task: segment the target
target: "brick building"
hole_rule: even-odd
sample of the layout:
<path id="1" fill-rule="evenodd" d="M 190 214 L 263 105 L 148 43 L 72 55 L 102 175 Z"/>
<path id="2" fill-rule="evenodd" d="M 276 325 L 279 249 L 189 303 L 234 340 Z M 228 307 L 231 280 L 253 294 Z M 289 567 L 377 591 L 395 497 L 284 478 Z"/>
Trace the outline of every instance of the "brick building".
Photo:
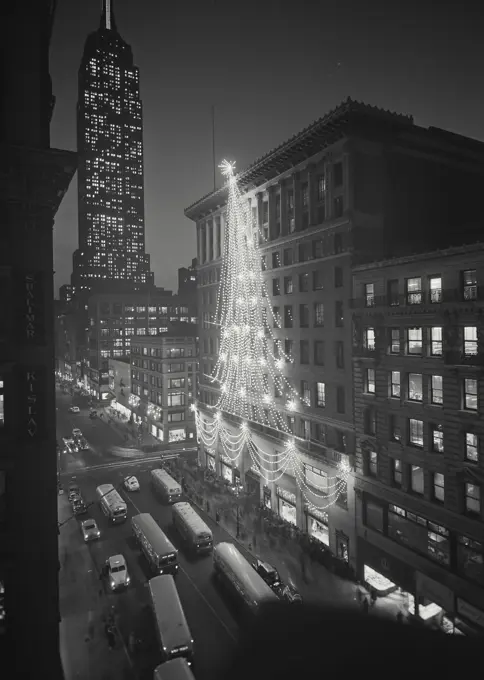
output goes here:
<path id="1" fill-rule="evenodd" d="M 145 425 L 150 434 L 167 444 L 185 441 L 196 443 L 196 432 L 194 414 L 190 407 L 193 402 L 197 387 L 198 347 L 197 326 L 190 324 L 174 324 L 163 335 L 138 337 L 134 338 L 131 347 L 131 384 L 129 402 L 134 421 Z"/>
<path id="2" fill-rule="evenodd" d="M 358 540 L 358 567 L 361 578 L 379 590 L 391 589 L 393 583 L 409 593 L 410 605 L 423 619 L 440 609 L 472 625 L 484 627 L 484 365 L 484 243 L 410 256 L 355 267 L 353 279 L 354 355 L 353 359 L 357 476 L 356 484 Z"/>
<path id="3" fill-rule="evenodd" d="M 345 459 L 351 461 L 355 451 L 353 412 L 351 293 L 351 270 L 355 263 L 467 241 L 475 241 L 480 228 L 476 222 L 484 207 L 484 196 L 480 190 L 484 177 L 484 144 L 433 128 L 424 129 L 414 124 L 412 117 L 395 114 L 349 100 L 253 163 L 237 177 L 260 233 L 260 248 L 268 296 L 267 303 L 281 320 L 272 331 L 295 362 L 288 364 L 286 376 L 311 404 L 300 412 L 287 412 L 305 467 L 305 484 L 322 487 L 326 478 L 337 475 L 337 463 Z M 213 324 L 221 275 L 227 186 L 196 201 L 184 214 L 196 223 L 198 246 L 198 303 L 200 322 L 200 384 L 199 405 L 208 419 L 212 416 L 205 406 L 217 403 L 217 389 L 209 379 L 219 348 L 217 325 Z M 268 489 L 262 480 L 254 480 L 269 505 L 304 530 L 316 531 L 329 548 L 356 566 L 356 551 L 352 476 L 340 503 L 325 509 L 317 519 L 312 516 L 293 475 L 288 471 L 277 484 Z M 265 450 L 280 451 L 286 437 L 251 422 L 251 429 L 260 433 Z M 217 445 L 209 452 L 201 449 L 202 462 L 227 475 L 228 462 Z M 231 472 L 243 481 L 255 475 L 249 457 L 244 455 L 239 468 Z M 452 226 L 466 224 L 459 231 Z"/>

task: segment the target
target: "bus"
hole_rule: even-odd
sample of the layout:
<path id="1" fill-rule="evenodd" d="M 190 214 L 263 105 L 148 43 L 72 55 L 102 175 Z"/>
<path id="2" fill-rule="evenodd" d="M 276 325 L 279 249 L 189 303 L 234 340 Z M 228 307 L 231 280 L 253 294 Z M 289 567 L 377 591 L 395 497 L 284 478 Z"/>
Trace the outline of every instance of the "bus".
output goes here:
<path id="1" fill-rule="evenodd" d="M 172 513 L 173 523 L 178 532 L 191 549 L 198 553 L 206 553 L 212 551 L 213 547 L 213 537 L 210 529 L 188 502 L 180 502 L 174 504 Z"/>
<path id="2" fill-rule="evenodd" d="M 253 567 L 232 543 L 223 542 L 216 545 L 213 550 L 213 559 L 215 575 L 225 582 L 229 589 L 244 602 L 253 613 L 257 612 L 261 604 L 280 601 L 278 597 L 257 573 Z"/>
<path id="3" fill-rule="evenodd" d="M 180 484 L 170 476 L 166 470 L 160 469 L 154 469 L 151 473 L 151 480 L 153 488 L 165 503 L 174 503 L 182 499 L 182 489 Z"/>
<path id="4" fill-rule="evenodd" d="M 160 574 L 176 574 L 178 570 L 178 553 L 176 549 L 149 513 L 143 513 L 132 517 L 131 522 L 132 531 L 142 551 L 146 558 L 153 573 Z"/>
<path id="5" fill-rule="evenodd" d="M 195 680 L 194 676 L 187 661 L 183 658 L 176 658 L 160 665 L 154 670 L 153 680 Z"/>
<path id="6" fill-rule="evenodd" d="M 160 575 L 149 580 L 149 589 L 156 630 L 163 660 L 167 661 L 179 657 L 185 658 L 190 665 L 193 661 L 194 643 L 179 597 L 173 576 L 169 575 Z"/>
<path id="7" fill-rule="evenodd" d="M 98 496 L 101 508 L 105 514 L 113 524 L 126 521 L 127 517 L 127 505 L 123 500 L 112 484 L 104 484 L 97 487 L 96 491 Z"/>

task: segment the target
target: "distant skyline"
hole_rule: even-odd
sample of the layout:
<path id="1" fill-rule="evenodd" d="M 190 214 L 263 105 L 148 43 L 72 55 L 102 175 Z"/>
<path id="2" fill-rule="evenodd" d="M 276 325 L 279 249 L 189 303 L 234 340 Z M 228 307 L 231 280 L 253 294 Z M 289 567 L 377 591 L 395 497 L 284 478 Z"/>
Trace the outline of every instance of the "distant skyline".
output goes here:
<path id="1" fill-rule="evenodd" d="M 183 209 L 213 189 L 211 106 L 215 105 L 217 165 L 225 156 L 235 160 L 239 171 L 349 97 L 396 112 L 413 115 L 416 125 L 440 127 L 484 141 L 483 95 L 481 85 L 484 66 L 483 23 L 477 4 L 464 1 L 454 8 L 438 7 L 438 11 L 414 1 L 389 3 L 375 0 L 362 4 L 354 0 L 343 1 L 327 10 L 318 0 L 303 0 L 298 3 L 248 0 L 243 5 L 215 0 L 170 5 L 154 0 L 114 0 L 119 34 L 131 45 L 140 74 L 144 116 L 146 250 L 150 255 L 156 285 L 177 290 L 177 268 L 189 265 L 196 254 L 195 228 L 183 215 Z M 51 130 L 53 147 L 76 149 L 77 75 L 87 34 L 99 28 L 99 0 L 59 0 L 51 50 L 51 72 L 56 103 Z M 72 254 L 77 247 L 77 183 L 75 179 L 59 209 L 54 227 L 56 290 L 71 279 Z M 222 181 L 217 169 L 218 186 Z"/>

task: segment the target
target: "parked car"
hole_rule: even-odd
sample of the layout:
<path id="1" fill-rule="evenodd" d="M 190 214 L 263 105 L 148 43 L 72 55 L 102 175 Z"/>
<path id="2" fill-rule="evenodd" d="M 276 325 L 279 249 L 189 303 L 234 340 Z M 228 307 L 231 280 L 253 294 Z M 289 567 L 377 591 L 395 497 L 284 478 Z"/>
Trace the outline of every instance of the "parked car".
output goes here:
<path id="1" fill-rule="evenodd" d="M 77 498 L 73 499 L 72 503 L 72 507 L 73 513 L 76 516 L 81 515 L 87 513 L 87 506 L 81 496 Z"/>
<path id="2" fill-rule="evenodd" d="M 82 437 L 83 436 L 81 430 L 78 428 L 74 428 L 72 431 L 72 435 L 74 439 L 78 439 Z"/>
<path id="3" fill-rule="evenodd" d="M 278 572 L 273 566 L 266 562 L 257 559 L 255 564 L 253 565 L 255 570 L 262 578 L 273 590 L 277 590 L 281 585 L 281 580 Z"/>
<path id="4" fill-rule="evenodd" d="M 89 542 L 89 541 L 98 539 L 100 536 L 100 531 L 95 520 L 93 519 L 87 519 L 81 523 L 81 529 L 83 536 L 85 542 Z"/>
<path id="5" fill-rule="evenodd" d="M 77 406 L 72 406 L 69 408 L 69 412 L 74 413 L 78 413 L 80 412 L 80 408 Z"/>
<path id="6" fill-rule="evenodd" d="M 105 567 L 105 573 L 108 579 L 111 590 L 115 591 L 127 587 L 130 582 L 130 576 L 129 576 L 125 559 L 122 555 L 118 554 L 110 557 L 106 562 Z"/>
<path id="7" fill-rule="evenodd" d="M 140 487 L 139 482 L 135 476 L 129 476 L 124 479 L 124 488 L 129 491 L 139 491 Z"/>

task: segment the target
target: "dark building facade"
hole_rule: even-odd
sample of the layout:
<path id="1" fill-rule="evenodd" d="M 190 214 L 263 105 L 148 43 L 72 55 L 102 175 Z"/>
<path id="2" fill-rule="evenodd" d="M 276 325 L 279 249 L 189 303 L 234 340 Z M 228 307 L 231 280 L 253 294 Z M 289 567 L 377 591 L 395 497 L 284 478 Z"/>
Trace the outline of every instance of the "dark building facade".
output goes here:
<path id="1" fill-rule="evenodd" d="M 376 589 L 388 591 L 397 586 L 407 592 L 410 611 L 423 619 L 447 616 L 461 626 L 484 629 L 484 243 L 358 266 L 353 275 L 353 302 L 354 334 L 353 363 L 356 440 L 356 501 L 358 536 L 358 567 L 360 578 Z"/>
<path id="2" fill-rule="evenodd" d="M 59 635 L 57 493 L 57 474 L 54 354 L 53 219 L 76 169 L 76 154 L 50 148 L 50 123 L 54 101 L 49 73 L 48 57 L 55 3 L 41 0 L 28 0 L 23 4 L 11 3 L 3 13 L 2 73 L 4 77 L 1 100 L 0 143 L 0 199 L 2 218 L 0 233 L 0 299 L 2 323 L 0 333 L 0 655 L 5 674 L 28 679 L 40 674 L 60 680 L 63 676 L 59 651 Z"/>
<path id="3" fill-rule="evenodd" d="M 143 121 L 138 68 L 134 64 L 132 50 L 117 32 L 112 0 L 104 0 L 100 28 L 87 38 L 79 71 L 77 115 L 77 129 L 79 164 L 78 183 L 79 245 L 73 256 L 72 284 L 76 294 L 84 297 L 92 290 L 120 288 L 124 283 L 139 288 L 153 284 L 153 274 L 150 270 L 150 257 L 145 251 L 143 140 Z"/>
<path id="4" fill-rule="evenodd" d="M 194 294 L 196 297 L 197 283 L 197 260 L 195 257 L 189 267 L 183 267 L 178 269 L 178 294 Z"/>
<path id="5" fill-rule="evenodd" d="M 389 112 L 349 100 L 253 163 L 237 177 L 251 208 L 257 230 L 267 293 L 267 305 L 279 321 L 269 331 L 295 361 L 286 365 L 286 376 L 309 404 L 301 412 L 287 411 L 281 398 L 281 410 L 290 420 L 304 467 L 306 488 L 320 488 L 327 477 L 337 475 L 337 465 L 344 459 L 351 464 L 356 451 L 353 413 L 351 285 L 353 264 L 376 259 L 449 244 L 476 241 L 480 230 L 478 222 L 484 206 L 484 196 L 478 188 L 484 179 L 484 144 L 432 128 L 425 129 L 414 124 L 412 117 Z M 198 307 L 200 322 L 200 375 L 199 404 L 209 418 L 219 395 L 209 376 L 217 360 L 219 339 L 214 317 L 223 261 L 223 241 L 227 194 L 226 186 L 198 200 L 184 211 L 196 224 L 198 244 Z M 270 489 L 260 480 L 261 493 L 274 510 L 306 531 L 317 533 L 323 543 L 357 568 L 354 512 L 353 475 L 349 476 L 347 492 L 317 517 L 310 505 L 306 503 L 293 476 L 287 473 Z M 216 468 L 221 475 L 228 463 L 218 443 L 208 452 L 201 447 L 202 463 Z M 282 436 L 263 428 L 264 446 L 280 451 Z M 256 475 L 249 459 L 241 461 L 240 478 Z M 261 426 L 253 422 L 251 428 L 261 432 Z"/>

